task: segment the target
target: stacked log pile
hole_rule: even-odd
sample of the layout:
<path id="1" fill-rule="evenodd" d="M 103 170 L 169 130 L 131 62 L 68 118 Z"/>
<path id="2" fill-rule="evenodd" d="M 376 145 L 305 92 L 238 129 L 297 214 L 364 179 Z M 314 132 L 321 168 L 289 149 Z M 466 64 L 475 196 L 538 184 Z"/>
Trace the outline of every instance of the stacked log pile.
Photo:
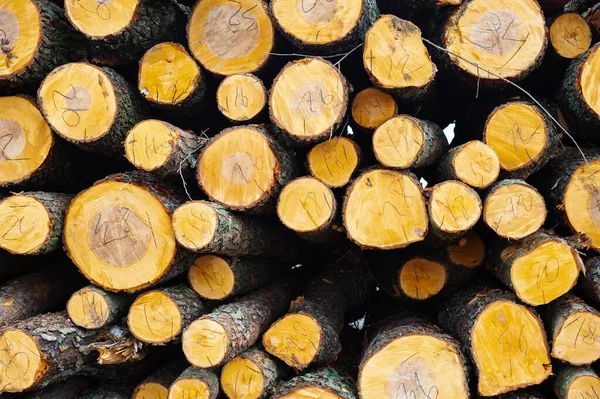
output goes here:
<path id="1" fill-rule="evenodd" d="M 0 394 L 3 398 L 304 399 L 398 399 L 537 398 L 600 399 L 600 159 L 600 2 L 591 0 L 0 0 Z"/>

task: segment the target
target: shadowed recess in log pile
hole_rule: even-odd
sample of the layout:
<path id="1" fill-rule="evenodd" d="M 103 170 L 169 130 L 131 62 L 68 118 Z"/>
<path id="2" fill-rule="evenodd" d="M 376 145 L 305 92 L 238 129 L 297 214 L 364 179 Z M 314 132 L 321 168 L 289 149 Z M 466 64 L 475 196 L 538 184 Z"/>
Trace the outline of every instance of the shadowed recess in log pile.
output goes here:
<path id="1" fill-rule="evenodd" d="M 124 29 L 129 25 L 134 18 L 138 9 L 138 4 L 140 0 L 122 0 L 111 2 L 92 0 L 65 0 L 65 5 L 66 15 L 74 26 L 88 37 L 97 39 L 120 33 Z"/>
<path id="2" fill-rule="evenodd" d="M 444 27 L 443 46 L 450 51 L 505 79 L 518 79 L 527 75 L 542 60 L 547 42 L 547 32 L 543 14 L 538 3 L 534 0 L 474 0 L 465 2 L 454 11 Z M 498 81 L 498 77 L 487 73 L 476 66 L 460 58 L 450 55 L 451 63 L 470 75 L 474 80 L 481 78 L 485 81 Z"/>
<path id="3" fill-rule="evenodd" d="M 38 46 L 42 36 L 42 23 L 39 9 L 35 2 L 30 0 L 17 1 L 9 0 L 0 0 L 0 25 L 2 28 L 2 45 L 0 49 L 0 79 L 6 78 L 17 74 L 29 66 L 30 66 L 38 51 Z"/>
<path id="4" fill-rule="evenodd" d="M 432 188 L 428 206 L 431 225 L 433 226 L 433 233 L 441 236 L 446 235 L 452 236 L 466 232 L 474 226 L 480 218 L 482 210 L 482 205 L 481 200 L 477 192 L 467 185 L 459 181 L 448 181 L 437 184 Z"/>
<path id="5" fill-rule="evenodd" d="M 343 187 L 349 183 L 360 162 L 360 151 L 355 142 L 345 137 L 335 137 L 316 145 L 310 150 L 307 156 L 308 167 L 312 175 L 328 186 L 334 188 L 338 188 Z"/>
<path id="6" fill-rule="evenodd" d="M 351 109 L 351 114 L 354 121 L 359 127 L 369 130 L 375 129 L 398 112 L 398 107 L 396 102 L 391 95 L 376 88 L 370 87 L 359 92 L 353 99 Z"/>
<path id="7" fill-rule="evenodd" d="M 457 179 L 477 189 L 485 189 L 495 182 L 499 175 L 500 171 L 500 164 L 498 156 L 492 148 L 481 141 L 474 140 L 457 147 L 452 148 L 444 158 L 439 162 L 438 169 L 441 178 L 452 179 Z"/>
<path id="8" fill-rule="evenodd" d="M 194 7 L 187 26 L 189 48 L 196 59 L 210 72 L 220 75 L 228 75 L 253 72 L 261 68 L 266 62 L 273 46 L 274 38 L 274 29 L 268 14 L 262 2 L 257 2 L 253 0 L 241 0 L 234 3 L 227 0 L 199 0 Z"/>
<path id="9" fill-rule="evenodd" d="M 219 110 L 229 119 L 233 121 L 240 122 L 248 121 L 254 118 L 265 108 L 267 96 L 266 90 L 261 80 L 250 74 L 238 74 L 229 76 L 222 81 L 217 90 L 217 105 Z"/>
<path id="10" fill-rule="evenodd" d="M 273 82 L 269 100 L 269 110 L 272 121 L 288 136 L 296 142 L 305 144 L 331 137 L 344 117 L 348 103 L 348 89 L 346 80 L 340 71 L 329 62 L 321 58 L 306 58 L 289 64 L 280 72 Z"/>
<path id="11" fill-rule="evenodd" d="M 35 198 L 30 196 L 17 194 L 0 201 L 0 221 L 4 221 L 0 224 L 0 247 L 14 254 L 24 254 L 35 253 L 47 240 L 52 228 L 52 221 L 44 204 Z"/>
<path id="12" fill-rule="evenodd" d="M 405 173 L 382 169 L 373 169 L 361 175 L 349 188 L 344 205 L 343 216 L 344 222 L 349 238 L 362 247 L 373 249 L 390 249 L 401 248 L 424 239 L 428 229 L 428 219 L 425 202 L 421 187 L 413 176 Z"/>
<path id="13" fill-rule="evenodd" d="M 561 56 L 568 59 L 576 58 L 586 52 L 590 47 L 592 40 L 592 33 L 590 27 L 585 19 L 580 15 L 576 13 L 565 13 L 556 18 L 554 22 L 550 25 L 549 34 L 550 42 L 554 50 Z"/>
<path id="14" fill-rule="evenodd" d="M 46 160 L 54 143 L 54 139 L 48 125 L 32 101 L 22 97 L 0 97 L 0 149 L 0 186 L 13 183 L 17 183 L 26 179 L 39 169 Z M 0 7 L 0 20 L 1 22 L 3 9 Z"/>
<path id="15" fill-rule="evenodd" d="M 465 235 L 459 239 L 453 244 L 447 246 L 445 250 L 449 260 L 453 263 L 457 265 L 471 268 L 479 266 L 483 263 L 486 255 L 486 248 L 481 236 L 477 233 L 471 230 Z"/>

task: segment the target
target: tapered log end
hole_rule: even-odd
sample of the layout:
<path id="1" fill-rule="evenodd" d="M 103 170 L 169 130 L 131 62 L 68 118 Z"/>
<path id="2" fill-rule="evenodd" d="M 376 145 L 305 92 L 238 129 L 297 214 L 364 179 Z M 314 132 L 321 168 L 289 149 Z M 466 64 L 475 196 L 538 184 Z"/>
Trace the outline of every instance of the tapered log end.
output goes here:
<path id="1" fill-rule="evenodd" d="M 227 258 L 222 257 L 215 255 L 205 255 L 197 258 L 194 262 L 188 273 L 188 277 L 191 288 L 203 298 L 211 300 L 221 300 L 230 296 L 234 288 L 235 281 L 235 277 Z"/>
<path id="2" fill-rule="evenodd" d="M 109 3 L 103 3 L 99 4 L 94 0 L 65 0 L 65 10 L 67 16 L 75 28 L 88 37 L 98 39 L 117 34 L 129 26 L 136 17 L 136 13 L 138 10 L 139 0 L 124 0 L 119 2 L 118 9 L 111 8 Z"/>
<path id="3" fill-rule="evenodd" d="M 204 0 L 196 3 L 189 20 L 188 27 L 188 45 L 193 55 L 205 68 L 213 73 L 221 75 L 230 75 L 242 73 L 250 73 L 258 70 L 266 63 L 274 43 L 274 30 L 269 16 L 263 4 L 254 2 L 250 0 L 242 0 L 238 3 L 233 4 L 227 0 Z"/>
<path id="4" fill-rule="evenodd" d="M 70 141 L 81 143 L 99 140 L 111 130 L 117 115 L 117 101 L 113 84 L 108 76 L 101 68 L 85 63 L 70 63 L 61 66 L 52 71 L 43 81 L 38 92 L 38 100 L 42 113 L 55 132 Z"/>
<path id="5" fill-rule="evenodd" d="M 0 136 L 3 149 L 0 153 L 0 186 L 5 186 L 21 182 L 29 177 L 41 167 L 46 160 L 54 143 L 53 137 L 50 128 L 33 102 L 25 98 L 17 96 L 13 97 L 0 97 Z M 0 21 L 4 9 L 0 7 Z"/>
<path id="6" fill-rule="evenodd" d="M 197 399 L 210 399 L 212 396 L 209 388 L 206 382 L 196 378 L 181 378 L 177 380 L 170 386 L 167 399 L 186 399 L 190 398 Z"/>
<path id="7" fill-rule="evenodd" d="M 192 323 L 183 333 L 182 341 L 183 351 L 188 361 L 196 367 L 205 368 L 211 368 L 220 365 L 223 361 L 230 345 L 230 339 L 228 333 L 222 325 L 215 321 L 209 319 L 201 318 Z"/>
<path id="8" fill-rule="evenodd" d="M 249 121 L 256 117 L 266 106 L 267 95 L 266 90 L 261 80 L 250 74 L 238 74 L 229 76 L 222 81 L 217 90 L 217 105 L 222 114 L 232 121 L 239 122 Z"/>
<path id="9" fill-rule="evenodd" d="M 28 334 L 23 331 L 12 329 L 5 329 L 0 334 L 0 370 L 0 392 L 20 392 L 32 388 L 43 376 L 46 373 L 49 366 L 37 342 Z"/>
<path id="10" fill-rule="evenodd" d="M 486 248 L 481 236 L 477 233 L 471 230 L 464 236 L 460 238 L 457 242 L 446 247 L 446 252 L 450 261 L 454 264 L 470 268 L 474 268 L 482 265 L 485 258 Z"/>
<path id="11" fill-rule="evenodd" d="M 449 234 L 460 234 L 465 232 L 472 228 L 480 218 L 482 211 L 482 205 L 481 200 L 477 192 L 467 185 L 459 181 L 454 181 L 450 180 L 436 185 L 432 188 L 429 204 L 429 212 L 430 220 L 437 230 Z"/>
<path id="12" fill-rule="evenodd" d="M 455 175 L 458 179 L 471 186 L 478 189 L 485 189 L 495 182 L 499 175 L 500 171 L 500 162 L 497 154 L 491 147 L 480 141 L 474 140 L 456 149 L 456 153 L 453 158 L 451 166 Z"/>
<path id="13" fill-rule="evenodd" d="M 395 115 L 398 111 L 398 107 L 396 102 L 391 95 L 373 87 L 370 87 L 359 92 L 353 99 L 351 109 L 351 114 L 352 118 L 357 125 L 367 130 L 372 130 L 377 128 L 384 122 Z"/>
<path id="14" fill-rule="evenodd" d="M 94 329 L 101 328 L 109 322 L 110 314 L 110 306 L 105 297 L 101 295 L 98 291 L 92 288 L 86 287 L 73 294 L 67 303 L 67 310 L 69 317 L 74 324 L 83 328 L 90 329 Z"/>
<path id="15" fill-rule="evenodd" d="M 212 242 L 216 234 L 219 221 L 217 212 L 210 203 L 202 201 L 192 201 L 184 204 L 174 211 L 172 221 L 173 230 L 178 243 L 189 250 L 196 251 L 200 251 Z"/>
<path id="16" fill-rule="evenodd" d="M 29 0 L 20 1 L 2 0 L 0 3 L 0 24 L 2 28 L 3 35 L 2 40 L 2 50 L 0 50 L 0 83 L 3 79 L 11 77 L 20 73 L 34 62 L 34 58 L 38 52 L 38 47 L 42 37 L 42 23 L 40 11 L 35 1 Z"/>
<path id="17" fill-rule="evenodd" d="M 354 242 L 363 247 L 377 249 L 390 249 L 401 248 L 424 239 L 428 229 L 428 219 L 424 197 L 420 186 L 414 177 L 405 173 L 381 169 L 374 169 L 365 173 L 355 180 L 348 190 L 343 213 L 347 234 Z"/>
<path id="18" fill-rule="evenodd" d="M 400 267 L 398 280 L 400 286 L 394 288 L 401 290 L 402 295 L 417 301 L 426 300 L 438 294 L 445 286 L 448 278 L 445 266 L 439 262 L 423 258 L 417 257 L 409 260 Z"/>
<path id="19" fill-rule="evenodd" d="M 569 59 L 577 58 L 588 50 L 592 41 L 592 33 L 589 25 L 585 19 L 580 15 L 576 13 L 565 13 L 556 18 L 552 23 L 549 30 L 549 35 L 550 43 L 555 51 L 562 57 Z"/>
<path id="20" fill-rule="evenodd" d="M 261 371 L 261 367 L 255 363 L 252 359 L 240 357 L 236 357 L 225 365 L 222 370 L 220 379 L 223 392 L 231 399 L 259 399 L 264 396 L 265 382 L 265 376 Z"/>
<path id="21" fill-rule="evenodd" d="M 69 255 L 78 268 L 90 281 L 110 291 L 135 291 L 152 284 L 159 280 L 169 268 L 176 252 L 176 244 L 171 225 L 171 219 L 164 205 L 143 187 L 135 184 L 113 181 L 106 181 L 98 184 L 79 194 L 73 201 L 66 214 L 64 229 L 64 242 Z"/>
<path id="22" fill-rule="evenodd" d="M 600 343 L 595 336 L 594 331 L 600 323 L 600 315 L 586 310 L 581 310 L 570 314 L 562 321 L 552 343 L 552 357 L 574 365 L 588 365 L 600 358 Z"/>
<path id="23" fill-rule="evenodd" d="M 169 160 L 173 153 L 175 144 L 179 137 L 180 129 L 159 120 L 149 119 L 138 123 L 129 131 L 123 144 L 127 160 L 137 168 L 141 170 L 152 172 L 164 166 Z"/>
<path id="24" fill-rule="evenodd" d="M 350 139 L 343 137 L 336 137 L 317 144 L 308 152 L 308 165 L 311 175 L 315 177 L 330 187 L 335 188 L 343 187 L 349 183 L 358 166 L 360 159 L 359 147 Z"/>
<path id="25" fill-rule="evenodd" d="M 376 158 L 383 166 L 401 169 L 408 169 L 415 163 L 425 144 L 425 134 L 417 119 L 407 115 L 398 115 L 388 120 L 376 129 L 372 136 L 373 150 Z"/>
<path id="26" fill-rule="evenodd" d="M 156 382 L 142 382 L 137 386 L 132 395 L 130 399 L 168 399 L 168 388 L 161 384 Z"/>
<path id="27" fill-rule="evenodd" d="M 12 253 L 21 255 L 32 254 L 42 247 L 49 238 L 52 227 L 52 223 L 48 211 L 42 202 L 31 196 L 24 194 L 15 194 L 0 201 L 0 220 L 4 221 L 0 227 L 0 248 Z M 10 221 L 18 221 L 18 224 L 10 223 Z"/>
<path id="28" fill-rule="evenodd" d="M 273 324 L 265 333 L 262 340 L 265 350 L 283 361 L 290 366 L 299 369 L 303 369 L 309 366 L 315 359 L 318 355 L 321 348 L 321 328 L 318 322 L 311 316 L 307 314 L 294 313 L 285 316 Z"/>

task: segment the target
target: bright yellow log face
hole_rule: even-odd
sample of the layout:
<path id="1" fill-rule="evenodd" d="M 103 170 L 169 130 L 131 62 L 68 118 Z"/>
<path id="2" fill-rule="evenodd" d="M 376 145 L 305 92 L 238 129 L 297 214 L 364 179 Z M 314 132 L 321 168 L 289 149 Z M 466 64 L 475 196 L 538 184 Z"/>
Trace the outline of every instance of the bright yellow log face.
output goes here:
<path id="1" fill-rule="evenodd" d="M 583 95 L 584 99 L 587 104 L 596 114 L 600 116 L 600 94 L 597 89 L 597 88 L 600 83 L 600 46 L 596 45 L 590 52 L 585 63 L 584 64 L 578 77 L 578 85 Z"/>
<path id="2" fill-rule="evenodd" d="M 338 69 L 328 62 L 320 58 L 307 58 L 295 62 L 284 68 L 274 81 L 269 101 L 269 107 L 272 118 L 275 123 L 289 134 L 303 140 L 309 141 L 330 132 L 335 123 L 339 121 L 346 111 L 348 96 L 348 91 L 345 80 Z"/>
<path id="3" fill-rule="evenodd" d="M 567 184 L 563 199 L 564 203 L 564 210 L 567 216 L 569 223 L 575 232 L 584 234 L 594 248 L 600 248 L 600 194 L 598 194 L 599 181 L 596 177 L 597 173 L 600 172 L 600 161 L 594 160 L 589 161 L 589 167 L 585 164 L 576 169 L 572 176 Z"/>
<path id="4" fill-rule="evenodd" d="M 54 140 L 50 128 L 34 104 L 25 98 L 16 97 L 0 97 L 0 155 L 0 184 L 16 183 L 28 177 L 40 167 L 46 159 Z"/>
<path id="5" fill-rule="evenodd" d="M 115 120 L 117 109 L 117 104 L 114 89 L 111 81 L 101 68 L 84 63 L 70 63 L 57 68 L 48 75 L 41 84 L 38 95 L 41 110 L 54 130 L 65 138 L 77 142 L 93 141 L 102 137 L 110 130 Z"/>
<path id="6" fill-rule="evenodd" d="M 20 392 L 33 386 L 46 372 L 49 366 L 36 341 L 27 334 L 19 330 L 5 329 L 0 334 L 0 384 L 3 392 Z"/>
<path id="7" fill-rule="evenodd" d="M 205 382 L 198 379 L 190 378 L 185 378 L 183 379 L 179 379 L 174 382 L 169 389 L 168 399 L 209 399 L 211 395 L 208 385 Z"/>
<path id="8" fill-rule="evenodd" d="M 404 169 L 409 167 L 413 164 L 423 148 L 424 140 L 424 133 L 422 128 L 416 119 L 407 115 L 398 115 L 388 120 L 376 129 L 372 138 L 374 154 L 379 162 L 384 166 Z"/>
<path id="9" fill-rule="evenodd" d="M 401 269 L 399 274 L 400 288 L 404 294 L 410 298 L 417 300 L 425 300 L 435 295 L 441 291 L 445 285 L 447 277 L 445 269 L 443 265 L 437 262 L 422 258 L 414 258 L 404 264 Z"/>
<path id="10" fill-rule="evenodd" d="M 88 329 L 95 329 L 104 326 L 108 320 L 110 313 L 108 304 L 103 296 L 93 289 L 83 288 L 72 295 L 67 304 L 67 310 L 69 317 L 75 325 Z"/>
<path id="11" fill-rule="evenodd" d="M 586 311 L 580 311 L 571 314 L 564 320 L 552 344 L 552 357 L 559 359 L 574 365 L 587 365 L 597 360 L 600 356 L 600 316 Z"/>
<path id="12" fill-rule="evenodd" d="M 452 233 L 457 232 L 463 232 L 469 229 L 475 225 L 481 216 L 482 206 L 479 196 L 472 188 L 461 182 L 457 181 L 448 181 L 439 184 L 433 187 L 431 194 L 429 206 L 429 214 L 432 222 L 441 230 Z"/>
<path id="13" fill-rule="evenodd" d="M 308 167 L 312 175 L 330 187 L 336 188 L 345 186 L 349 182 L 357 167 L 359 162 L 359 150 L 357 145 L 350 139 L 343 137 L 335 137 L 316 145 L 308 152 Z"/>
<path id="14" fill-rule="evenodd" d="M 41 16 L 37 6 L 33 0 L 23 0 L 19 1 L 11 0 L 0 0 L 0 25 L 1 29 L 0 38 L 2 45 L 0 49 L 0 78 L 4 78 L 18 73 L 31 64 L 34 58 L 37 53 L 42 34 Z"/>
<path id="15" fill-rule="evenodd" d="M 33 253 L 44 245 L 49 236 L 52 226 L 48 212 L 43 204 L 35 198 L 24 195 L 16 194 L 0 201 L 0 247 L 9 252 L 22 255 Z"/>
<path id="16" fill-rule="evenodd" d="M 228 118 L 232 120 L 241 122 L 250 120 L 256 116 L 265 107 L 266 101 L 266 93 L 264 85 L 259 79 L 252 75 L 248 74 L 239 74 L 226 77 L 219 86 L 217 92 L 217 104 L 220 111 Z"/>
<path id="17" fill-rule="evenodd" d="M 225 365 L 222 370 L 220 379 L 222 389 L 229 399 L 258 399 L 262 397 L 264 388 L 264 377 L 260 368 L 254 361 L 241 357 L 236 357 Z"/>
<path id="18" fill-rule="evenodd" d="M 350 238 L 358 244 L 364 247 L 380 249 L 388 249 L 401 248 L 424 239 L 428 228 L 428 218 L 425 203 L 421 189 L 417 182 L 410 176 L 400 172 L 381 169 L 375 169 L 363 174 L 349 188 L 344 207 L 344 224 Z"/>
<path id="19" fill-rule="evenodd" d="M 167 295 L 159 291 L 150 291 L 137 297 L 129 309 L 128 320 L 128 325 L 131 332 L 134 336 L 143 342 L 154 344 L 160 344 L 168 342 L 172 340 L 179 335 L 182 327 L 182 315 L 180 310 L 176 303 Z"/>
<path id="20" fill-rule="evenodd" d="M 278 217 L 285 226 L 294 231 L 299 232 L 310 232 L 319 230 L 331 222 L 334 216 L 335 198 L 332 191 L 324 184 L 315 178 L 309 177 L 303 177 L 295 180 L 287 184 L 281 192 L 278 200 L 277 211 Z"/>
<path id="21" fill-rule="evenodd" d="M 584 375 L 576 378 L 572 381 L 567 390 L 566 399 L 593 398 L 599 395 L 600 391 L 600 379 L 597 377 L 589 375 Z"/>
<path id="22" fill-rule="evenodd" d="M 188 249 L 193 250 L 199 250 L 205 247 L 211 243 L 215 236 L 219 222 L 217 213 L 211 205 L 203 201 L 192 201 L 186 203 L 175 210 L 173 214 L 172 223 L 174 233 L 178 243 Z"/>
<path id="23" fill-rule="evenodd" d="M 479 377 L 478 386 L 479 393 L 484 396 L 492 396 L 514 390 L 518 388 L 541 383 L 550 375 L 552 370 L 545 336 L 540 322 L 526 307 L 507 301 L 497 301 L 485 308 L 476 319 L 471 332 L 471 346 Z"/>
<path id="24" fill-rule="evenodd" d="M 132 399 L 167 399 L 168 393 L 168 389 L 162 385 L 158 383 L 154 382 L 144 382 L 140 384 L 136 388 L 132 396 Z"/>
<path id="25" fill-rule="evenodd" d="M 315 386 L 304 386 L 306 387 L 299 388 L 285 395 L 277 397 L 279 399 L 343 399 L 339 395 L 328 389 L 323 388 Z"/>
<path id="26" fill-rule="evenodd" d="M 268 352 L 280 359 L 290 366 L 299 369 L 303 369 L 312 363 L 320 348 L 321 340 L 321 329 L 318 322 L 311 316 L 306 314 L 288 314 L 273 324 L 271 326 L 263 336 L 262 341 L 263 345 Z"/>
<path id="27" fill-rule="evenodd" d="M 392 96 L 378 89 L 372 87 L 360 91 L 354 98 L 352 102 L 351 112 L 353 120 L 360 126 L 369 129 L 375 129 L 397 113 L 397 105 Z"/>
<path id="28" fill-rule="evenodd" d="M 424 87 L 434 79 L 437 69 L 431 60 L 428 52 L 421 39 L 421 32 L 417 26 L 410 22 L 391 15 L 382 15 L 373 25 L 367 33 L 364 46 L 363 61 L 365 68 L 377 84 L 385 88 L 391 88 Z"/>
<path id="29" fill-rule="evenodd" d="M 201 297 L 212 300 L 219 300 L 228 297 L 233 291 L 235 281 L 235 277 L 229 265 L 225 259 L 216 255 L 204 255 L 197 258 L 189 270 L 188 277 L 191 288 L 198 293 Z"/>
<path id="30" fill-rule="evenodd" d="M 195 366 L 203 368 L 211 368 L 221 363 L 229 347 L 229 337 L 223 326 L 212 320 L 204 318 L 200 318 L 192 323 L 184 332 L 182 338 L 182 343 L 183 351 L 188 361 Z"/>
<path id="31" fill-rule="evenodd" d="M 273 15 L 283 30 L 301 42 L 308 44 L 321 45 L 335 42 L 344 38 L 356 27 L 363 8 L 363 3 L 359 0 L 349 0 L 345 1 L 339 0 L 273 0 L 272 5 Z"/>
<path id="32" fill-rule="evenodd" d="M 273 46 L 274 30 L 270 19 L 263 3 L 259 0 L 243 0 L 233 3 L 228 0 L 200 0 L 193 9 L 188 25 L 188 44 L 193 55 L 205 68 L 214 73 L 222 75 L 229 75 L 253 72 L 259 69 L 266 61 Z"/>
<path id="33" fill-rule="evenodd" d="M 127 28 L 134 18 L 138 8 L 139 0 L 65 0 L 65 8 L 66 14 L 73 26 L 87 36 L 93 38 L 102 38 L 120 33 L 123 29 Z M 157 14 L 156 18 L 161 18 Z"/>
<path id="34" fill-rule="evenodd" d="M 462 56 L 464 60 L 450 55 L 451 59 L 463 70 L 476 77 L 495 80 L 500 79 L 482 70 L 484 68 L 489 71 L 504 78 L 512 78 L 531 68 L 542 55 L 546 44 L 546 27 L 542 12 L 538 3 L 534 0 L 477 0 L 464 3 L 455 11 L 446 24 L 443 41 L 445 47 L 453 53 Z M 479 64 L 479 68 L 471 63 Z"/>
<path id="35" fill-rule="evenodd" d="M 256 129 L 249 127 L 239 127 L 227 130 L 207 145 L 201 154 L 198 164 L 198 179 L 202 187 L 211 198 L 233 209 L 244 209 L 253 205 L 260 201 L 271 189 L 279 172 L 280 165 L 266 137 Z"/>
<path id="36" fill-rule="evenodd" d="M 487 197 L 484 207 L 484 221 L 491 228 L 501 237 L 513 239 L 520 239 L 526 237 L 539 229 L 543 224 L 546 218 L 546 209 L 544 201 L 541 195 L 531 187 L 516 183 L 504 185 L 497 188 Z"/>
<path id="37" fill-rule="evenodd" d="M 172 105 L 181 103 L 187 99 L 196 89 L 201 78 L 200 68 L 182 45 L 175 43 L 166 42 L 157 44 L 146 52 L 140 61 L 138 80 L 138 88 L 140 92 L 147 100 L 155 103 Z"/>
<path id="38" fill-rule="evenodd" d="M 480 189 L 486 188 L 498 179 L 500 168 L 500 164 L 498 156 L 491 147 L 480 141 L 474 140 L 465 144 L 452 161 L 453 168 L 458 178 L 473 187 Z"/>
<path id="39" fill-rule="evenodd" d="M 502 168 L 508 171 L 513 171 L 526 166 L 536 161 L 546 147 L 548 134 L 547 127 L 544 119 L 534 106 L 522 102 L 513 102 L 496 108 L 487 121 L 484 133 L 485 142 L 497 153 Z"/>
<path id="40" fill-rule="evenodd" d="M 174 146 L 179 136 L 179 129 L 168 125 L 159 120 L 150 119 L 140 122 L 133 127 L 128 133 L 124 142 L 125 156 L 133 165 L 140 169 L 147 171 L 153 171 L 164 165 L 169 159 L 173 151 Z"/>
<path id="41" fill-rule="evenodd" d="M 518 258 L 513 264 L 511 270 L 511 279 L 514 289 L 521 300 L 533 306 L 544 305 L 568 292 L 576 283 L 580 269 L 584 267 L 579 257 L 574 249 L 567 245 L 556 241 L 548 241 L 534 248 L 526 254 Z"/>
<path id="42" fill-rule="evenodd" d="M 131 291 L 147 286 L 156 281 L 165 273 L 175 254 L 176 247 L 171 225 L 171 219 L 162 203 L 144 189 L 135 185 L 118 182 L 106 182 L 94 186 L 78 195 L 73 201 L 66 215 L 64 229 L 64 240 L 71 258 L 85 276 L 95 284 L 115 290 L 126 290 Z"/>
<path id="43" fill-rule="evenodd" d="M 587 51 L 591 45 L 592 37 L 591 29 L 585 19 L 580 15 L 576 13 L 565 13 L 556 18 L 550 27 L 549 32 L 550 42 L 557 53 L 563 57 L 571 59 L 578 57 Z"/>
<path id="44" fill-rule="evenodd" d="M 397 338 L 387 344 L 364 362 L 358 381 L 358 388 L 362 399 L 369 399 L 426 398 L 449 399 L 469 399 L 469 392 L 463 363 L 457 349 L 440 339 L 425 335 L 410 335 Z"/>
<path id="45" fill-rule="evenodd" d="M 448 246 L 446 250 L 452 263 L 467 267 L 476 267 L 482 264 L 485 257 L 485 245 L 479 235 L 473 231 L 469 231 L 466 235 L 462 237 L 454 244 Z"/>

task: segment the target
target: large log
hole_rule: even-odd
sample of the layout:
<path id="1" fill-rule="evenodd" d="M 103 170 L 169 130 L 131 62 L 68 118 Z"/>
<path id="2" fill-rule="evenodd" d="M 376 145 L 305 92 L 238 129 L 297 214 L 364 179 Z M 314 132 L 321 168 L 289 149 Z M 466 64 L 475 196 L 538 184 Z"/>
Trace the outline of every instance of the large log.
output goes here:
<path id="1" fill-rule="evenodd" d="M 593 398 L 599 396 L 600 390 L 600 377 L 591 369 L 580 367 L 566 367 L 558 371 L 554 385 L 554 389 L 557 399 Z"/>
<path id="2" fill-rule="evenodd" d="M 391 95 L 374 87 L 369 87 L 357 93 L 352 100 L 351 109 L 351 113 L 352 119 L 357 126 L 365 131 L 370 132 L 377 128 L 385 121 L 397 114 L 398 110 L 398 105 Z"/>
<path id="3" fill-rule="evenodd" d="M 310 398 L 315 397 L 326 399 L 357 399 L 356 387 L 353 381 L 341 374 L 333 368 L 322 368 L 294 378 L 278 386 L 271 398 L 276 399 Z"/>
<path id="4" fill-rule="evenodd" d="M 489 146 L 479 140 L 474 140 L 453 148 L 442 158 L 437 167 L 438 177 L 441 180 L 459 180 L 477 189 L 485 189 L 495 182 L 499 175 L 500 171 L 500 163 L 499 158 L 495 151 Z"/>
<path id="5" fill-rule="evenodd" d="M 267 98 L 267 92 L 263 83 L 260 79 L 251 74 L 238 74 L 229 76 L 222 81 L 218 87 L 216 96 L 217 106 L 220 112 L 231 121 L 235 123 L 246 123 L 258 119 L 266 108 Z"/>
<path id="6" fill-rule="evenodd" d="M 340 188 L 345 186 L 349 183 L 356 172 L 361 161 L 361 156 L 360 149 L 354 141 L 346 137 L 339 136 L 329 139 L 316 145 L 310 149 L 307 155 L 307 164 L 310 174 L 320 180 L 325 184 L 332 188 Z"/>
<path id="7" fill-rule="evenodd" d="M 133 295 L 114 293 L 105 291 L 100 288 L 93 285 L 88 285 L 72 294 L 67 303 L 66 309 L 69 317 L 74 324 L 80 327 L 88 329 L 97 329 L 105 326 L 117 320 L 122 316 L 126 314 L 129 307 L 134 299 Z"/>
<path id="8" fill-rule="evenodd" d="M 167 399 L 216 399 L 219 393 L 219 379 L 215 372 L 209 370 L 201 369 L 194 367 L 189 367 L 180 374 L 174 382 L 170 385 Z"/>

